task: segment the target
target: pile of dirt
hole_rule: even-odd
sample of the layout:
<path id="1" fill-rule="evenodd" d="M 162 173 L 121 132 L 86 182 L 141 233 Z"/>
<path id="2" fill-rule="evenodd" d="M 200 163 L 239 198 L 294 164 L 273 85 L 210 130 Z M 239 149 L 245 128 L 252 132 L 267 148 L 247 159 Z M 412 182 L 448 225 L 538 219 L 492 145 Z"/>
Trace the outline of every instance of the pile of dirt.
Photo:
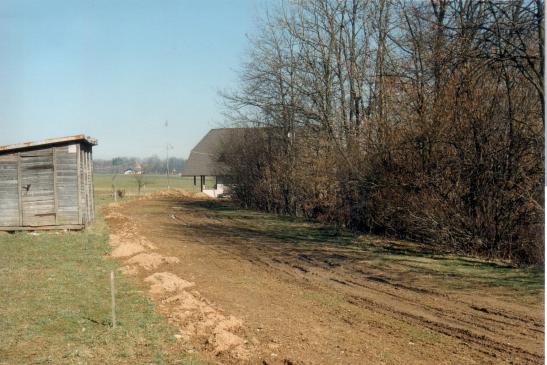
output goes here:
<path id="1" fill-rule="evenodd" d="M 131 276 L 139 274 L 138 273 L 138 267 L 136 266 L 131 265 L 127 265 L 119 268 L 119 270 L 122 274 Z"/>
<path id="2" fill-rule="evenodd" d="M 151 284 L 150 293 L 155 294 L 163 294 L 167 292 L 172 292 L 185 289 L 194 286 L 194 283 L 189 282 L 169 272 L 162 272 L 153 274 L 144 279 L 144 281 Z"/>
<path id="3" fill-rule="evenodd" d="M 156 250 L 157 248 L 157 246 L 153 244 L 153 243 L 146 239 L 142 237 L 139 237 L 139 244 L 140 244 L 145 247 L 152 250 Z"/>
<path id="4" fill-rule="evenodd" d="M 190 192 L 183 189 L 171 189 L 169 190 L 163 190 L 154 192 L 147 197 L 148 199 L 152 199 L 160 197 L 164 197 L 180 199 L 197 199 L 195 198 L 204 199 L 211 199 L 207 194 L 200 192 Z"/>
<path id="5" fill-rule="evenodd" d="M 249 359 L 252 345 L 240 335 L 243 331 L 243 322 L 239 319 L 233 316 L 226 316 L 217 309 L 196 291 L 189 292 L 182 289 L 175 295 L 162 300 L 159 307 L 162 312 L 166 313 L 171 323 L 175 323 L 181 330 L 184 337 L 202 342 L 215 356 L 226 355 L 241 360 Z"/>
<path id="6" fill-rule="evenodd" d="M 112 225 L 116 225 L 117 229 L 116 232 L 116 236 L 121 237 L 126 237 L 135 236 L 135 233 L 137 230 L 135 223 L 130 220 L 127 216 L 114 212 L 106 210 L 106 214 L 105 217 L 108 223 Z"/>
<path id="7" fill-rule="evenodd" d="M 108 220 L 117 219 L 127 219 L 127 217 L 120 213 L 113 211 L 112 211 L 105 215 L 105 219 L 110 219 Z"/>
<path id="8" fill-rule="evenodd" d="M 109 235 L 109 243 L 112 247 L 116 247 L 120 245 L 122 241 L 122 236 L 118 234 L 113 234 L 113 233 Z"/>
<path id="9" fill-rule="evenodd" d="M 127 242 L 116 246 L 111 253 L 112 258 L 113 257 L 119 258 L 124 257 L 128 257 L 144 251 L 146 249 L 141 245 L 137 243 Z"/>
<path id="10" fill-rule="evenodd" d="M 135 275 L 139 272 L 139 267 L 149 271 L 157 268 L 163 264 L 175 264 L 180 262 L 176 257 L 166 257 L 157 253 L 149 253 L 148 250 L 156 250 L 157 246 L 145 238 L 137 234 L 137 226 L 125 215 L 111 209 L 114 205 L 110 204 L 105 210 L 105 217 L 109 223 L 117 227 L 116 232 L 109 235 L 109 243 L 113 248 L 110 256 L 116 258 L 129 258 L 125 261 L 126 265 L 120 268 L 121 272 L 128 275 Z M 115 207 L 120 205 L 116 203 Z"/>
<path id="11" fill-rule="evenodd" d="M 118 247 L 125 244 L 130 243 L 137 244 L 147 249 L 153 250 L 158 249 L 153 243 L 146 239 L 127 232 L 125 232 L 121 234 L 111 234 L 109 237 L 109 244 L 113 247 Z"/>
<path id="12" fill-rule="evenodd" d="M 129 257 L 147 250 L 153 250 L 157 248 L 152 242 L 136 234 L 137 230 L 135 223 L 130 221 L 128 217 L 117 212 L 110 211 L 104 217 L 109 221 L 116 221 L 118 228 L 117 233 L 113 233 L 109 235 L 109 244 L 114 248 L 110 255 L 113 257 L 119 258 L 122 257 Z"/>
<path id="13" fill-rule="evenodd" d="M 151 270 L 155 269 L 161 265 L 165 263 L 170 264 L 176 264 L 180 262 L 179 258 L 173 257 L 166 257 L 161 255 L 157 253 L 141 253 L 134 256 L 125 262 L 130 265 L 137 265 L 141 267 L 146 270 Z"/>
<path id="14" fill-rule="evenodd" d="M 191 192 L 189 192 L 183 189 L 171 189 L 167 190 L 162 190 L 153 192 L 149 197 L 151 198 L 164 197 L 172 197 L 181 198 L 190 197 Z"/>

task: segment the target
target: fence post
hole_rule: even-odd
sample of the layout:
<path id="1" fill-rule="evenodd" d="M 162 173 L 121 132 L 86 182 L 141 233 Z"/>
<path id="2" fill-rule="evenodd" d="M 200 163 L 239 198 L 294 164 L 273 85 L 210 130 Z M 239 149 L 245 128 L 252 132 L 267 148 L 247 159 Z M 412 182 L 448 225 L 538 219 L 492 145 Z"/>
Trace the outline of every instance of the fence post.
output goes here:
<path id="1" fill-rule="evenodd" d="M 116 323 L 115 296 L 115 286 L 114 275 L 114 271 L 111 271 L 110 277 L 111 289 L 111 296 L 112 316 L 112 328 L 116 328 Z"/>

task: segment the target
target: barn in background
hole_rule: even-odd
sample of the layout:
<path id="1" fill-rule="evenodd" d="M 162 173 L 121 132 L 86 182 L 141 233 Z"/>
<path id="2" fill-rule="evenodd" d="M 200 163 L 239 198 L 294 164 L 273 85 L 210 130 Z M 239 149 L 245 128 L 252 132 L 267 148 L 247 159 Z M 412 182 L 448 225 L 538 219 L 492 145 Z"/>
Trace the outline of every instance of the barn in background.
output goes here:
<path id="1" fill-rule="evenodd" d="M 92 166 L 92 147 L 98 143 L 95 139 L 81 135 L 38 141 L 0 147 L 0 230 L 14 231 L 19 230 L 60 229 L 81 229 L 93 221 L 95 216 L 94 205 Z"/>
<path id="2" fill-rule="evenodd" d="M 191 152 L 180 175 L 193 177 L 193 181 L 194 187 L 197 187 L 199 177 L 199 190 L 212 197 L 216 197 L 227 192 L 227 184 L 230 179 L 228 175 L 228 166 L 222 162 L 221 156 L 223 147 L 231 142 L 235 138 L 240 138 L 243 134 L 244 128 L 220 128 L 216 129 L 211 129 L 191 151 Z M 206 186 L 206 177 L 214 177 L 214 183 L 210 186 Z"/>

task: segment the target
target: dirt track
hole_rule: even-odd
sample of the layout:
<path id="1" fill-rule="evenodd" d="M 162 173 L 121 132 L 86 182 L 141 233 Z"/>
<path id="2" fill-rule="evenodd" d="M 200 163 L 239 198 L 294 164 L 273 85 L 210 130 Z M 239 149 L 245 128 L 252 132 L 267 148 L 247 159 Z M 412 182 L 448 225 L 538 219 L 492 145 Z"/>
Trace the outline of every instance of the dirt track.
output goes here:
<path id="1" fill-rule="evenodd" d="M 483 364 L 495 363 L 539 364 L 544 362 L 543 344 L 544 328 L 542 298 L 512 298 L 499 288 L 482 287 L 471 290 L 455 290 L 441 284 L 454 278 L 447 276 L 440 278 L 395 265 L 383 270 L 370 264 L 370 254 L 354 246 L 301 240 L 289 240 L 282 234 L 260 229 L 243 219 L 229 219 L 215 211 L 215 203 L 197 198 L 158 197 L 105 208 L 105 215 L 113 233 L 112 244 L 126 264 L 124 271 L 152 284 L 151 295 L 158 304 L 159 310 L 181 329 L 181 336 L 189 342 L 205 360 L 222 363 L 309 364 Z"/>

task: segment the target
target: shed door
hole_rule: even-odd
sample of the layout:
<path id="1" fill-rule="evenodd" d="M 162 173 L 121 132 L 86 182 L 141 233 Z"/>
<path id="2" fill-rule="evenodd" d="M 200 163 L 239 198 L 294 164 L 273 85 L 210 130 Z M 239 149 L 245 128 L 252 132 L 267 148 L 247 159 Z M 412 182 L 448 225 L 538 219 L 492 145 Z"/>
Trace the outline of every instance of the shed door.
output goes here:
<path id="1" fill-rule="evenodd" d="M 54 176 L 53 153 L 52 149 L 22 153 L 21 156 L 21 196 L 22 206 L 23 226 L 37 226 L 54 225 L 56 212 L 55 210 L 54 187 Z"/>

